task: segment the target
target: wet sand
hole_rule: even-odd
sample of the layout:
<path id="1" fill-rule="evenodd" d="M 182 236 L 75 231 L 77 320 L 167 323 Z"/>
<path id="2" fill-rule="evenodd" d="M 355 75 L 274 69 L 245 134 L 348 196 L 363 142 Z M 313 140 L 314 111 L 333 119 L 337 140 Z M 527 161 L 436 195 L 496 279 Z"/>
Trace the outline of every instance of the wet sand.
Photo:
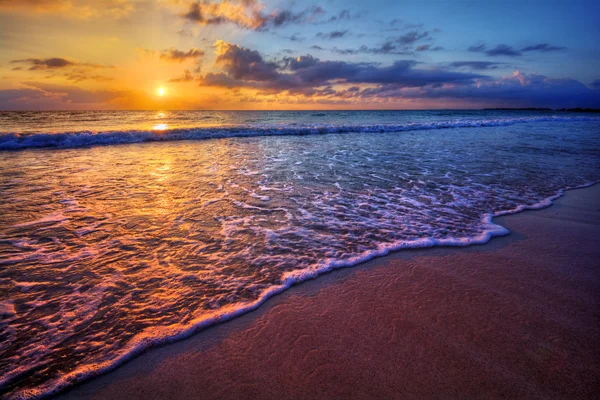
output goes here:
<path id="1" fill-rule="evenodd" d="M 93 379 L 62 394 L 59 398 L 118 399 L 217 399 L 446 398 L 595 398 L 600 390 L 600 184 L 590 188 L 570 191 L 549 208 L 498 218 L 494 221 L 511 229 L 511 234 L 480 246 L 402 251 L 352 268 L 340 270 L 296 286 L 251 313 L 206 330 L 180 342 L 150 350 L 108 374 Z"/>

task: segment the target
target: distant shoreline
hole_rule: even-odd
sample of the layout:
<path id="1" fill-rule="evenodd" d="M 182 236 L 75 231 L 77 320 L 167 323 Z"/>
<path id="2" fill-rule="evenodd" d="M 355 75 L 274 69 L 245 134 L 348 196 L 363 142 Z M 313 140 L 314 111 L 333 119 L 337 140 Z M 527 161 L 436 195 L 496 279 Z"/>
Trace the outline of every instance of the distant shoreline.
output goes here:
<path id="1" fill-rule="evenodd" d="M 576 107 L 578 108 L 564 108 L 560 109 L 542 108 L 485 108 L 481 110 L 488 111 L 538 111 L 561 112 L 579 112 L 596 113 L 600 113 L 600 109 L 584 108 Z"/>

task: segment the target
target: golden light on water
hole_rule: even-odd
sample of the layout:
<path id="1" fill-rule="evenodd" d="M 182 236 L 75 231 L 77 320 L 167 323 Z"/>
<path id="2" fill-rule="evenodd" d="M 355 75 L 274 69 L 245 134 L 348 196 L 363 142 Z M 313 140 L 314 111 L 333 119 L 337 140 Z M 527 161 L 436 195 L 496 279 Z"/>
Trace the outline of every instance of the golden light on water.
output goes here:
<path id="1" fill-rule="evenodd" d="M 163 123 L 161 124 L 157 124 L 153 125 L 152 129 L 154 130 L 163 131 L 168 129 L 168 125 Z"/>

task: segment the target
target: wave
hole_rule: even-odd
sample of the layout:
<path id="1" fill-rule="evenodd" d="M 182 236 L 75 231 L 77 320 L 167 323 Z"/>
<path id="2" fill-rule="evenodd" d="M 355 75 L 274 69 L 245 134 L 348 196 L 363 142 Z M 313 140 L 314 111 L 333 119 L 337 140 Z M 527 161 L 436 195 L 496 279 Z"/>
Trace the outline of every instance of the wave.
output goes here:
<path id="1" fill-rule="evenodd" d="M 34 133 L 0 133 L 0 150 L 17 150 L 37 148 L 74 148 L 101 145 L 109 145 L 164 141 L 199 140 L 220 138 L 287 135 L 299 135 L 340 133 L 378 133 L 441 129 L 505 126 L 526 123 L 549 122 L 600 122 L 600 117 L 569 117 L 546 116 L 538 117 L 503 118 L 491 119 L 471 119 L 407 123 L 399 124 L 306 124 L 302 125 L 282 124 L 256 124 L 170 129 L 172 130 L 150 130 L 78 131 Z"/>
<path id="2" fill-rule="evenodd" d="M 509 230 L 502 226 L 493 223 L 493 218 L 523 212 L 521 211 L 542 209 L 552 205 L 553 201 L 563 196 L 565 191 L 590 187 L 600 182 L 597 181 L 558 190 L 555 194 L 532 205 L 521 205 L 513 209 L 484 214 L 480 220 L 485 229 L 480 235 L 469 237 L 459 237 L 443 239 L 424 238 L 410 242 L 406 241 L 382 245 L 377 248 L 343 260 L 327 259 L 307 269 L 286 273 L 280 285 L 272 286 L 263 292 L 257 300 L 241 304 L 231 304 L 217 311 L 203 315 L 187 323 L 160 327 L 153 327 L 138 334 L 120 353 L 118 357 L 70 371 L 57 380 L 48 382 L 38 387 L 19 394 L 18 398 L 40 398 L 54 395 L 71 386 L 112 370 L 150 348 L 184 339 L 205 328 L 231 319 L 256 309 L 272 297 L 299 283 L 309 280 L 336 269 L 355 266 L 375 258 L 384 256 L 399 250 L 438 247 L 462 247 L 489 242 L 493 237 L 509 235 Z M 0 379 L 0 388 L 8 384 L 27 372 L 25 368 Z"/>

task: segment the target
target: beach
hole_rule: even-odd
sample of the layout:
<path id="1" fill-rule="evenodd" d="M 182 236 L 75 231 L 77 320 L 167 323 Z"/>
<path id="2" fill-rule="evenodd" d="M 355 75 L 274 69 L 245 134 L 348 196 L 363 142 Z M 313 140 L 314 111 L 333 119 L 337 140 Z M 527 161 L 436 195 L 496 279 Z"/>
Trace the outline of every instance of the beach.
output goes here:
<path id="1" fill-rule="evenodd" d="M 512 232 L 487 244 L 460 248 L 437 248 L 400 251 L 352 268 L 342 269 L 298 285 L 273 298 L 257 310 L 205 330 L 185 340 L 148 351 L 110 373 L 91 380 L 62 394 L 59 399 L 86 399 L 287 398 L 595 398 L 600 384 L 600 272 L 597 265 L 600 258 L 600 185 L 568 192 L 549 207 L 494 219 Z"/>

